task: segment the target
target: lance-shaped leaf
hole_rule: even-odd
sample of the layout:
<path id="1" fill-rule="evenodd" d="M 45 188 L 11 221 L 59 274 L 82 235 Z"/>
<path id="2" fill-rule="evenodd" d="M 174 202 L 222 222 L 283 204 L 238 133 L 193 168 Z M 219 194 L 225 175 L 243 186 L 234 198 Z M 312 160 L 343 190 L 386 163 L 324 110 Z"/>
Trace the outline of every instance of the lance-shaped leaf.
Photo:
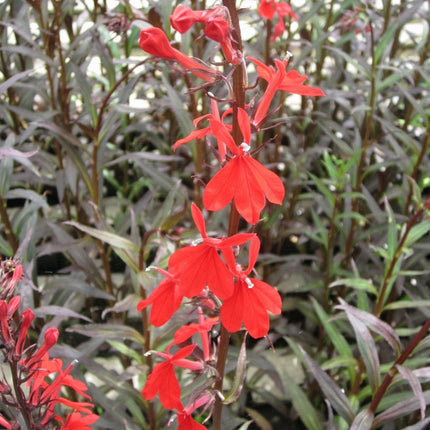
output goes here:
<path id="1" fill-rule="evenodd" d="M 330 377 L 327 373 L 323 371 L 317 363 L 312 359 L 309 356 L 299 344 L 300 350 L 309 368 L 327 399 L 340 416 L 341 415 L 350 425 L 352 423 L 355 415 L 354 411 L 347 397 L 341 389 Z"/>
<path id="2" fill-rule="evenodd" d="M 350 428 L 350 430 L 369 430 L 372 428 L 372 424 L 374 419 L 374 414 L 368 409 L 364 409 L 366 410 L 361 411 L 355 418 Z"/>
<path id="3" fill-rule="evenodd" d="M 225 398 L 224 404 L 231 404 L 237 400 L 242 390 L 245 377 L 246 373 L 246 338 L 247 336 L 245 332 L 242 344 L 240 349 L 237 363 L 235 375 L 231 389 Z"/>
<path id="4" fill-rule="evenodd" d="M 390 325 L 382 321 L 374 315 L 364 311 L 360 310 L 349 305 L 343 300 L 339 299 L 341 305 L 335 306 L 335 309 L 340 309 L 345 311 L 348 316 L 351 315 L 364 324 L 368 327 L 374 332 L 382 336 L 390 345 L 397 354 L 399 354 L 401 346 L 400 342 L 400 338 Z"/>
<path id="5" fill-rule="evenodd" d="M 403 416 L 408 415 L 420 408 L 420 401 L 414 395 L 414 397 L 401 401 L 397 403 L 393 406 L 376 416 L 373 424 L 374 428 L 378 428 L 381 424 L 388 422 L 392 422 L 399 418 Z M 423 392 L 423 397 L 426 405 L 430 404 L 430 390 Z"/>
<path id="6" fill-rule="evenodd" d="M 355 333 L 359 350 L 367 371 L 368 379 L 374 393 L 380 385 L 380 365 L 375 342 L 371 334 L 364 323 L 350 313 L 347 312 L 347 316 L 352 326 Z"/>
<path id="7" fill-rule="evenodd" d="M 422 421 L 425 417 L 426 403 L 423 394 L 422 388 L 420 383 L 415 373 L 406 367 L 401 365 L 396 365 L 397 368 L 401 376 L 408 382 L 411 387 L 416 398 L 418 399 L 420 407 L 421 419 Z"/>

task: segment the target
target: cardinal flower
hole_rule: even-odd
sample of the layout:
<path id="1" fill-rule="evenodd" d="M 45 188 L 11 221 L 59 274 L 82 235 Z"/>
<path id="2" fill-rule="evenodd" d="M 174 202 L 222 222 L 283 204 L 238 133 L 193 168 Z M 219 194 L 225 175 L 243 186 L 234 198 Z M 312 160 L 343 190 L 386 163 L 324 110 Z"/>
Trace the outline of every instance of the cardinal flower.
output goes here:
<path id="1" fill-rule="evenodd" d="M 170 319 L 173 314 L 180 306 L 183 298 L 183 294 L 181 294 L 178 279 L 172 272 L 168 272 L 162 269 L 156 268 L 157 271 L 166 276 L 165 280 L 161 281 L 159 285 L 148 298 L 139 302 L 136 309 L 140 312 L 141 310 L 152 304 L 149 321 L 153 325 L 157 327 L 165 324 Z"/>
<path id="2" fill-rule="evenodd" d="M 167 360 L 155 365 L 151 374 L 149 375 L 142 393 L 143 397 L 147 400 L 154 398 L 158 393 L 161 404 L 167 409 L 173 409 L 182 410 L 183 408 L 180 398 L 181 392 L 179 384 L 174 369 L 175 366 L 192 370 L 203 370 L 203 364 L 184 358 L 192 353 L 196 345 L 192 344 L 182 348 L 174 354 L 155 352 L 159 356 Z"/>
<path id="3" fill-rule="evenodd" d="M 213 82 L 216 77 L 216 71 L 189 57 L 171 46 L 167 37 L 163 31 L 155 26 L 147 29 L 142 30 L 140 34 L 140 39 L 139 43 L 141 48 L 146 52 L 152 55 L 166 59 L 175 60 L 182 65 L 185 69 L 190 71 L 198 77 L 208 82 Z"/>
<path id="4" fill-rule="evenodd" d="M 257 73 L 259 77 L 267 81 L 268 85 L 263 96 L 259 101 L 253 114 L 253 125 L 258 129 L 266 119 L 266 115 L 275 94 L 278 90 L 306 96 L 323 96 L 326 94 L 320 89 L 302 84 L 308 77 L 304 75 L 300 75 L 297 71 L 293 70 L 287 73 L 285 69 L 288 63 L 287 60 L 281 61 L 275 58 L 276 71 L 271 67 L 252 57 L 247 57 L 247 59 L 255 63 L 257 67 Z"/>
<path id="5" fill-rule="evenodd" d="M 198 423 L 193 419 L 191 415 L 195 410 L 204 405 L 206 409 L 214 400 L 214 396 L 208 393 L 205 393 L 200 397 L 196 400 L 193 401 L 190 405 L 178 412 L 177 416 L 178 422 L 178 430 L 207 430 L 203 425 Z"/>
<path id="6" fill-rule="evenodd" d="M 209 126 L 201 129 L 194 130 L 187 136 L 175 142 L 173 148 L 175 152 L 178 147 L 195 139 L 200 139 L 208 135 L 212 135 L 217 136 L 217 132 L 220 128 L 219 125 L 222 120 L 220 116 L 217 104 L 215 100 L 211 99 L 212 114 L 208 114 L 195 118 L 193 122 L 195 128 L 204 119 L 209 119 Z M 219 154 L 219 158 L 224 161 L 226 153 L 226 145 L 223 140 L 222 136 L 218 136 L 217 139 L 218 150 Z"/>
<path id="7" fill-rule="evenodd" d="M 233 290 L 233 277 L 220 256 L 219 251 L 223 252 L 226 249 L 244 244 L 256 236 L 251 233 L 239 233 L 227 238 L 212 238 L 207 236 L 204 218 L 198 207 L 193 202 L 191 209 L 193 219 L 202 237 L 200 244 L 188 246 L 180 249 L 170 256 L 169 264 L 169 269 L 177 273 L 181 290 L 181 294 L 189 298 L 196 296 L 207 286 L 219 299 L 224 299 L 230 296 Z"/>
<path id="8" fill-rule="evenodd" d="M 235 284 L 234 294 L 222 303 L 220 317 L 223 325 L 228 331 L 233 332 L 239 331 L 243 323 L 245 327 L 253 338 L 259 338 L 263 337 L 268 333 L 269 327 L 269 320 L 268 311 L 276 315 L 281 313 L 282 300 L 279 294 L 275 288 L 260 280 L 249 277 L 250 272 L 253 270 L 258 254 L 260 246 L 259 238 L 255 238 L 251 243 L 249 253 L 249 261 L 247 269 L 243 270 L 237 265 L 234 256 L 232 252 L 225 252 L 225 259 L 230 269 L 237 280 Z"/>
<path id="9" fill-rule="evenodd" d="M 231 41 L 231 32 L 229 16 L 227 8 L 220 5 L 208 10 L 196 11 L 182 5 L 178 5 L 171 16 L 170 20 L 172 27 L 181 33 L 186 33 L 196 22 L 204 24 L 204 34 L 211 39 L 219 43 L 227 61 L 233 64 L 238 64 L 241 60 L 241 53 L 233 48 Z"/>
<path id="10" fill-rule="evenodd" d="M 60 430 L 91 430 L 90 425 L 97 421 L 99 417 L 95 414 L 91 414 L 83 416 L 78 412 L 73 412 L 67 416 L 66 421 L 62 425 Z"/>
<path id="11" fill-rule="evenodd" d="M 174 339 L 174 344 L 180 344 L 184 342 L 191 337 L 196 334 L 200 334 L 204 359 L 207 362 L 210 358 L 209 338 L 208 334 L 214 325 L 218 324 L 219 320 L 219 317 L 207 318 L 205 319 L 202 311 L 199 307 L 199 323 L 192 323 L 188 325 L 182 327 L 175 332 Z"/>
<path id="12" fill-rule="evenodd" d="M 286 16 L 289 16 L 294 19 L 298 20 L 297 16 L 293 12 L 290 5 L 288 3 L 282 2 L 277 3 L 273 0 L 261 0 L 258 9 L 259 14 L 263 17 L 272 20 L 276 12 L 279 18 L 278 22 L 275 26 L 271 40 L 273 42 L 279 36 L 284 32 L 285 28 L 284 20 L 282 19 Z"/>
<path id="13" fill-rule="evenodd" d="M 239 213 L 247 222 L 254 224 L 259 221 L 260 212 L 264 208 L 266 199 L 273 203 L 278 204 L 282 203 L 285 191 L 282 182 L 278 176 L 248 154 L 251 135 L 249 117 L 243 109 L 238 108 L 238 120 L 244 141 L 240 147 L 236 146 L 232 137 L 222 123 L 218 124 L 217 134 L 223 138 L 234 157 L 224 165 L 220 171 L 210 180 L 204 191 L 203 202 L 206 209 L 212 211 L 219 211 L 233 200 Z"/>

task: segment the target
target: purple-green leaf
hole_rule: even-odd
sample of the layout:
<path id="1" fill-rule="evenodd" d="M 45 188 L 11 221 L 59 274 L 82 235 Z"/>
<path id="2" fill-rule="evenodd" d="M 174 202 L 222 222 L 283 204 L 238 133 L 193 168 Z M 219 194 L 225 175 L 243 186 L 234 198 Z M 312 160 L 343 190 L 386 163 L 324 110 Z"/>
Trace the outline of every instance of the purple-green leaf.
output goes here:
<path id="1" fill-rule="evenodd" d="M 323 371 L 320 367 L 304 350 L 300 345 L 299 347 L 309 368 L 327 399 L 340 416 L 341 415 L 349 424 L 353 421 L 355 415 L 354 411 L 347 397 L 341 389 L 330 377 L 327 373 Z"/>

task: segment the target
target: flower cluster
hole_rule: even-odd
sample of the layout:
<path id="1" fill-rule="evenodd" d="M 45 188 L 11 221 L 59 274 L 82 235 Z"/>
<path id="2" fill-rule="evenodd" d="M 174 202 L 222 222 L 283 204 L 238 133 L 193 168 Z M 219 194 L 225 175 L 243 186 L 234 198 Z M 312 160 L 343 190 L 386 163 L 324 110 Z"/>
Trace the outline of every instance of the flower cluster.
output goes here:
<path id="1" fill-rule="evenodd" d="M 288 3 L 282 2 L 277 2 L 274 0 L 260 0 L 258 11 L 261 16 L 271 21 L 277 13 L 278 17 L 278 23 L 275 25 L 271 39 L 272 42 L 284 32 L 285 28 L 284 17 L 289 16 L 295 20 L 299 20 Z"/>
<path id="2" fill-rule="evenodd" d="M 221 393 L 216 391 L 211 381 L 219 376 L 213 368 L 217 355 L 217 344 L 211 337 L 213 327 L 220 324 L 230 334 L 246 328 L 250 336 L 257 339 L 267 335 L 269 328 L 269 313 L 277 315 L 281 314 L 282 300 L 277 290 L 254 275 L 261 242 L 255 233 L 239 233 L 237 227 L 229 230 L 229 237 L 208 235 L 203 213 L 196 203 L 191 204 L 191 215 L 201 237 L 190 244 L 178 249 L 169 257 L 167 270 L 156 268 L 165 278 L 150 296 L 140 301 L 137 307 L 139 311 L 151 306 L 149 322 L 158 327 L 168 322 L 186 298 L 199 308 L 199 322 L 184 326 L 176 332 L 173 343 L 163 352 L 153 351 L 147 352 L 162 358 L 163 362 L 156 364 L 149 375 L 142 393 L 146 400 L 151 400 L 158 394 L 161 404 L 168 409 L 176 410 L 180 429 L 205 428 L 191 418 L 191 413 L 201 406 L 210 407 Z M 281 205 L 286 191 L 280 177 L 257 160 L 256 156 L 265 146 L 255 146 L 253 136 L 264 128 L 275 110 L 270 108 L 278 90 L 306 96 L 324 96 L 322 89 L 304 85 L 306 77 L 293 70 L 287 72 L 288 61 L 275 59 L 273 68 L 254 58 L 247 57 L 255 66 L 259 79 L 267 82 L 263 95 L 254 95 L 252 104 L 238 104 L 228 82 L 227 86 L 232 97 L 231 106 L 222 112 L 217 98 L 207 90 L 212 112 L 196 117 L 194 121 L 195 131 L 173 143 L 174 150 L 196 139 L 213 138 L 217 147 L 211 147 L 219 164 L 219 169 L 206 184 L 203 193 L 202 204 L 206 211 L 217 212 L 230 205 L 231 211 L 251 225 L 257 224 L 267 203 Z M 229 12 L 224 6 L 216 6 L 212 9 L 195 11 L 181 5 L 174 10 L 170 20 L 172 27 L 180 33 L 185 33 L 197 24 L 203 27 L 204 35 L 219 43 L 226 61 L 235 69 L 240 67 L 244 73 L 246 65 L 240 46 L 237 29 L 232 28 Z M 220 81 L 220 72 L 213 66 L 189 57 L 172 47 L 163 31 L 158 28 L 148 28 L 141 31 L 140 46 L 144 51 L 157 57 L 176 61 L 186 70 L 205 81 L 205 88 Z M 194 375 L 207 374 L 209 382 L 192 395 L 184 407 L 179 381 L 175 372 L 176 368 L 186 369 Z M 271 20 L 276 12 L 279 16 L 279 22 L 275 29 L 275 38 L 284 30 L 282 18 L 287 14 L 296 19 L 289 5 L 272 1 L 260 1 L 259 13 Z M 248 250 L 247 264 L 242 266 L 239 261 L 244 261 L 243 253 Z M 230 73 L 221 80 L 227 82 L 232 77 Z M 207 314 L 205 318 L 202 308 Z"/>
<path id="3" fill-rule="evenodd" d="M 2 351 L 4 363 L 9 366 L 10 382 L 5 376 L 4 371 L 0 380 L 0 398 L 7 411 L 7 416 L 0 415 L 0 425 L 7 429 L 21 429 L 18 419 L 20 415 L 29 429 L 35 429 L 60 428 L 60 430 L 90 430 L 89 426 L 97 420 L 98 416 L 92 413 L 93 404 L 88 401 L 71 401 L 61 395 L 62 387 L 68 387 L 87 400 L 91 400 L 90 396 L 86 394 L 87 388 L 84 383 L 73 378 L 70 374 L 73 367 L 73 362 L 63 371 L 63 363 L 61 359 L 49 357 L 49 350 L 56 344 L 59 334 L 57 328 L 48 328 L 44 335 L 44 342 L 38 347 L 34 345 L 28 345 L 28 332 L 34 318 L 33 310 L 27 309 L 19 314 L 20 296 L 13 296 L 15 287 L 22 274 L 22 266 L 11 260 L 1 261 L 0 276 L 0 339 L 3 345 Z M 56 404 L 62 404 L 73 411 L 64 419 L 55 412 Z"/>

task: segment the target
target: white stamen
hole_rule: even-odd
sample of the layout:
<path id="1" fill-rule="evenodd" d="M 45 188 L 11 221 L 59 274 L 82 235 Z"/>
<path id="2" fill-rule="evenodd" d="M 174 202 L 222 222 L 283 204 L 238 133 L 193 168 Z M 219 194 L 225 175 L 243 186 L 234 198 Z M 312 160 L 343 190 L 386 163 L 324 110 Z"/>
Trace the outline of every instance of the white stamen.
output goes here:
<path id="1" fill-rule="evenodd" d="M 289 61 L 293 56 L 293 55 L 290 51 L 286 51 L 286 60 Z"/>
<path id="2" fill-rule="evenodd" d="M 254 287 L 254 285 L 250 279 L 248 278 L 246 278 L 245 281 L 248 286 L 249 290 L 250 289 Z"/>
<path id="3" fill-rule="evenodd" d="M 157 268 L 154 266 L 149 266 L 145 269 L 146 272 L 150 272 L 148 271 L 152 270 Z"/>
<path id="4" fill-rule="evenodd" d="M 240 146 L 245 152 L 248 152 L 250 148 L 250 144 L 249 146 L 246 142 L 242 142 Z"/>
<path id="5" fill-rule="evenodd" d="M 203 239 L 202 241 L 202 238 L 198 238 L 200 239 L 194 239 L 196 240 L 192 241 L 192 244 L 191 242 L 192 246 L 196 246 L 201 243 L 202 243 Z"/>

